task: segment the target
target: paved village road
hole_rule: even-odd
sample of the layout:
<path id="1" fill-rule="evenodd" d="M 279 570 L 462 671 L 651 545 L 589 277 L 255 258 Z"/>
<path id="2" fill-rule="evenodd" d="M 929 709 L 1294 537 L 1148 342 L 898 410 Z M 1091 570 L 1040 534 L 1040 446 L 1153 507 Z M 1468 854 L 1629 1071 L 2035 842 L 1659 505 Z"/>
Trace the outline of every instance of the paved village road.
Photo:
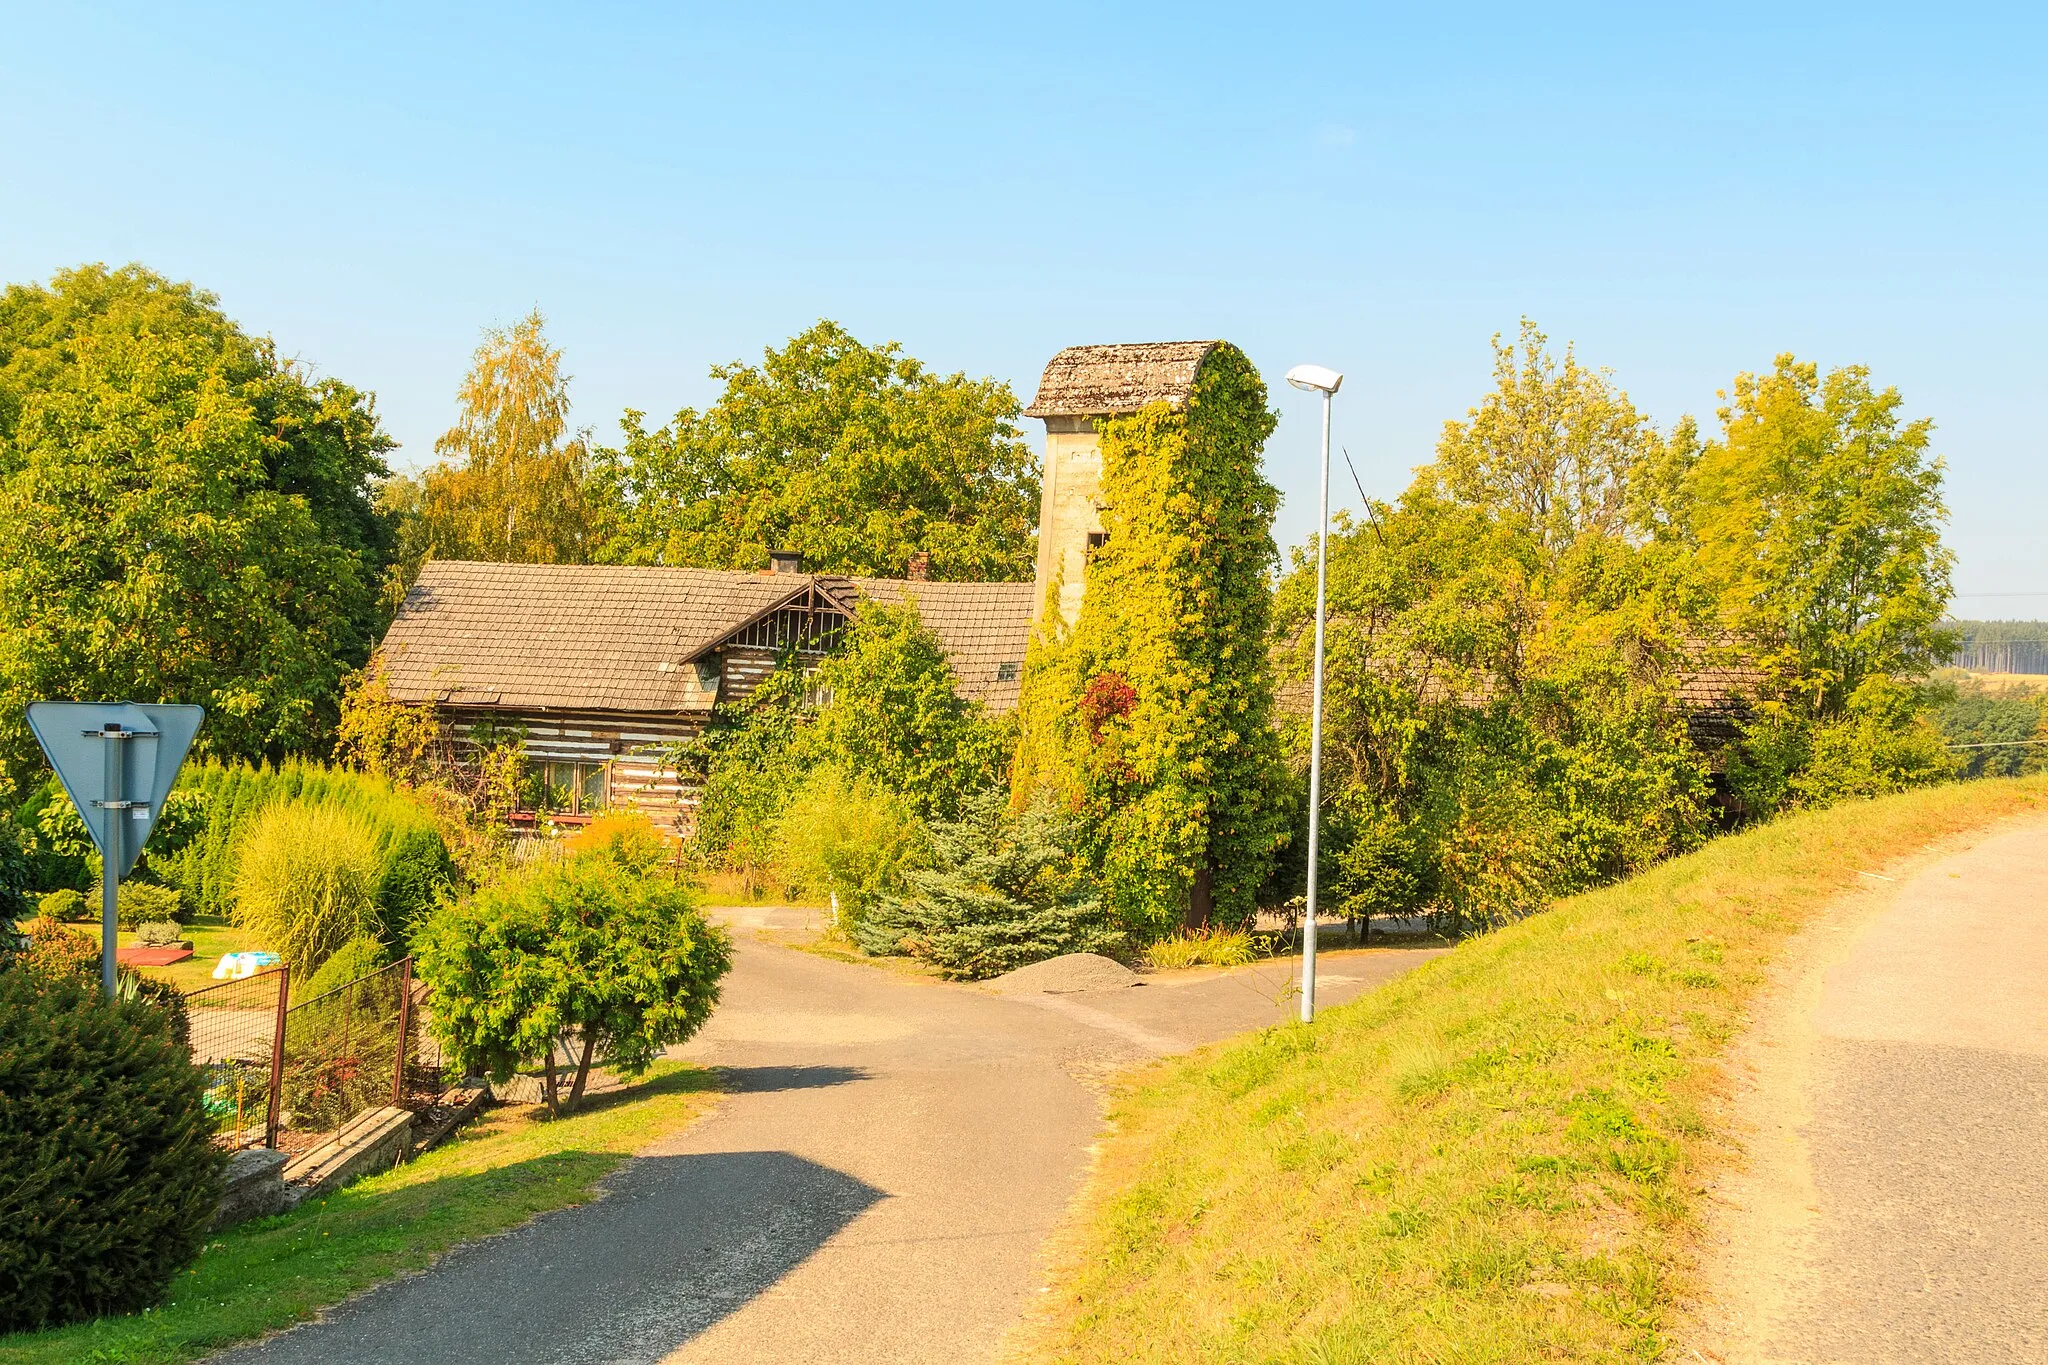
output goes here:
<path id="1" fill-rule="evenodd" d="M 1746 1098 L 1752 1168 L 1733 1181 L 1713 1234 L 1720 1241 L 1717 1301 L 1707 1307 L 1703 1354 L 1728 1362 L 2029 1362 L 2048 1362 L 2048 821 L 2010 827 L 1903 878 L 1874 912 L 1843 928 L 1784 990 L 1783 1007 L 1760 1025 Z"/>
<path id="2" fill-rule="evenodd" d="M 607 1197 L 452 1253 L 429 1272 L 373 1291 L 320 1320 L 224 1357 L 237 1362 L 491 1362 L 963 1362 L 988 1359 L 1038 1288 L 1040 1248 L 1080 1185 L 1101 1118 L 1101 1078 L 1120 1066 L 1289 1018 L 1289 964 L 1151 978 L 1136 988 L 1007 998 L 762 943 L 749 930 L 790 926 L 787 913 L 737 912 L 737 961 L 714 1019 L 682 1054 L 725 1070 L 735 1090 L 710 1117 L 627 1165 L 609 1181 Z M 1336 1003 L 1435 955 L 1418 949 L 1327 954 L 1320 998 Z"/>

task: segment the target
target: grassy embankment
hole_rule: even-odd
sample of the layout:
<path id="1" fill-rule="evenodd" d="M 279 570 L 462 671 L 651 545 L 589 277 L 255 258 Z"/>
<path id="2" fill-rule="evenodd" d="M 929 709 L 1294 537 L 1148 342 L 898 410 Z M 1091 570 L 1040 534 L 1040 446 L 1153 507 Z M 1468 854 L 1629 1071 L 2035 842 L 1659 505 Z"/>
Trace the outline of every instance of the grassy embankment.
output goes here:
<path id="1" fill-rule="evenodd" d="M 1499 1361 L 1656 1359 L 1688 1283 L 1704 1179 L 1731 1154 L 1719 1061 L 1772 957 L 1814 911 L 1888 865 L 2012 814 L 2048 811 L 2048 778 L 1959 784 L 1795 817 L 1740 835 L 1480 938 L 1306 1027 L 1279 1028 L 1153 1069 L 1126 1090 L 1031 1352 L 1060 1361 Z"/>
<path id="2" fill-rule="evenodd" d="M 492 1110 L 448 1144 L 397 1170 L 367 1179 L 286 1215 L 217 1233 L 191 1271 L 177 1278 L 164 1303 L 153 1311 L 39 1333 L 0 1336 L 0 1361 L 10 1365 L 50 1365 L 77 1361 L 181 1362 L 304 1319 L 379 1281 L 424 1266 L 459 1243 L 503 1232 L 543 1212 L 588 1200 L 596 1183 L 638 1149 L 687 1125 L 709 1106 L 716 1083 L 712 1073 L 689 1065 L 663 1064 L 644 1083 L 595 1099 L 570 1118 L 550 1121 L 535 1107 Z"/>

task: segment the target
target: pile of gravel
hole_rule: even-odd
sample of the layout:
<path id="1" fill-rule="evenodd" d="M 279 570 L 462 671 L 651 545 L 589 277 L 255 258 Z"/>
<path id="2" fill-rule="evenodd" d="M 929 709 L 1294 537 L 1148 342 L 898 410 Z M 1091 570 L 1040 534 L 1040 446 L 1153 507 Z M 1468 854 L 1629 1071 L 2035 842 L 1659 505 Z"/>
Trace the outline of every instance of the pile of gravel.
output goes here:
<path id="1" fill-rule="evenodd" d="M 1128 987 L 1139 983 L 1135 972 L 1110 958 L 1092 952 L 1063 955 L 1025 966 L 984 982 L 987 988 L 1003 994 L 1068 993 Z"/>

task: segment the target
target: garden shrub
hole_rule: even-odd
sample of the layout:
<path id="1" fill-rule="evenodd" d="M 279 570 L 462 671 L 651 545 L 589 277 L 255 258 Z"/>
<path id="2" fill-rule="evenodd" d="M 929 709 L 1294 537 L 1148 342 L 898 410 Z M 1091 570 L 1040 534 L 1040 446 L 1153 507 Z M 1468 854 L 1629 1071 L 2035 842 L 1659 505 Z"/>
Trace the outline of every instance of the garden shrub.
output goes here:
<path id="1" fill-rule="evenodd" d="M 965 802 L 961 820 L 930 825 L 931 866 L 906 873 L 904 893 L 884 896 L 852 932 L 857 944 L 871 953 L 905 953 L 931 964 L 949 978 L 988 978 L 1048 957 L 1081 951 L 1117 955 L 1129 952 L 1129 939 L 1089 890 L 1086 867 L 1073 851 L 1077 840 L 1076 818 L 1043 796 L 1013 816 L 1006 794 L 995 788 Z"/>
<path id="2" fill-rule="evenodd" d="M 49 976 L 16 968 L 0 971 L 0 1332 L 29 1330 L 150 1307 L 201 1248 L 220 1193 L 224 1155 L 213 1145 L 201 1078 L 163 1011 L 136 1002 L 100 999 L 95 985 L 75 975 Z"/>
<path id="3" fill-rule="evenodd" d="M 524 1062 L 543 1061 L 548 1103 L 560 1113 L 579 1102 L 593 1061 L 600 1059 L 626 1077 L 641 1075 L 666 1046 L 689 1039 L 709 1016 L 730 963 L 731 939 L 697 913 L 689 887 L 669 871 L 636 872 L 601 851 L 517 870 L 432 914 L 414 939 L 417 975 L 429 985 L 433 1031 L 454 1067 L 503 1080 Z M 559 1097 L 554 1052 L 574 1036 L 582 1045 L 568 1099 Z"/>
<path id="4" fill-rule="evenodd" d="M 870 912 L 881 896 L 902 890 L 904 872 L 919 862 L 924 850 L 924 830 L 906 802 L 870 778 L 853 777 L 834 763 L 816 769 L 781 815 L 777 827 L 777 867 L 792 892 L 798 895 L 838 895 L 842 927 L 851 932 Z"/>
<path id="5" fill-rule="evenodd" d="M 92 918 L 93 906 L 80 891 L 69 887 L 45 893 L 39 900 L 38 912 L 42 917 L 65 922 L 79 922 Z"/>
<path id="6" fill-rule="evenodd" d="M 120 928 L 132 930 L 144 922 L 177 920 L 185 911 L 181 894 L 174 888 L 131 879 L 120 884 L 117 895 L 117 915 Z"/>
<path id="7" fill-rule="evenodd" d="M 184 890 L 197 913 L 231 915 L 237 898 L 242 842 L 265 810 L 292 802 L 338 808 L 359 818 L 369 830 L 378 867 L 371 887 L 388 937 L 399 938 L 457 882 L 457 870 L 436 818 L 422 802 L 387 779 L 296 760 L 274 768 L 210 763 L 188 764 L 172 797 L 174 801 L 189 793 L 205 812 L 204 822 L 174 854 L 159 850 L 154 835 L 151 842 L 152 875 Z"/>
<path id="8" fill-rule="evenodd" d="M 0 808 L 0 929 L 28 915 L 31 907 L 29 893 L 34 871 L 27 835 L 9 811 Z"/>
<path id="9" fill-rule="evenodd" d="M 96 939 L 47 917 L 37 917 L 24 926 L 26 945 L 17 961 L 19 965 L 46 977 L 65 976 L 98 982 L 100 970 L 100 945 Z"/>
<path id="10" fill-rule="evenodd" d="M 374 835 L 365 819 L 339 805 L 294 801 L 266 807 L 254 820 L 239 847 L 234 922 L 253 933 L 296 972 L 312 972 L 352 938 L 380 934 L 383 926 L 375 896 L 380 870 Z"/>
<path id="11" fill-rule="evenodd" d="M 328 958 L 293 994 L 300 1000 L 310 1000 L 384 968 L 391 962 L 391 955 L 385 944 L 374 936 L 364 935 L 352 939 Z"/>
<path id="12" fill-rule="evenodd" d="M 184 940 L 184 929 L 176 920 L 146 921 L 139 925 L 135 935 L 142 945 L 152 947 L 164 947 L 174 945 Z"/>

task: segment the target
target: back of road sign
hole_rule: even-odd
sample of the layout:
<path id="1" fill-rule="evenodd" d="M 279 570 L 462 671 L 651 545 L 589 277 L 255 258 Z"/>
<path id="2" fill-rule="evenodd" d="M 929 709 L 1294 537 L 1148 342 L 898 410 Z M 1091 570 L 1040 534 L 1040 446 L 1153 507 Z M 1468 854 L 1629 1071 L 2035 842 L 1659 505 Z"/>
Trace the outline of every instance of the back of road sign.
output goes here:
<path id="1" fill-rule="evenodd" d="M 28 722 L 103 856 L 110 845 L 110 826 L 115 820 L 125 821 L 118 844 L 117 880 L 133 867 L 153 827 L 204 715 L 199 705 L 37 702 L 28 706 Z"/>

